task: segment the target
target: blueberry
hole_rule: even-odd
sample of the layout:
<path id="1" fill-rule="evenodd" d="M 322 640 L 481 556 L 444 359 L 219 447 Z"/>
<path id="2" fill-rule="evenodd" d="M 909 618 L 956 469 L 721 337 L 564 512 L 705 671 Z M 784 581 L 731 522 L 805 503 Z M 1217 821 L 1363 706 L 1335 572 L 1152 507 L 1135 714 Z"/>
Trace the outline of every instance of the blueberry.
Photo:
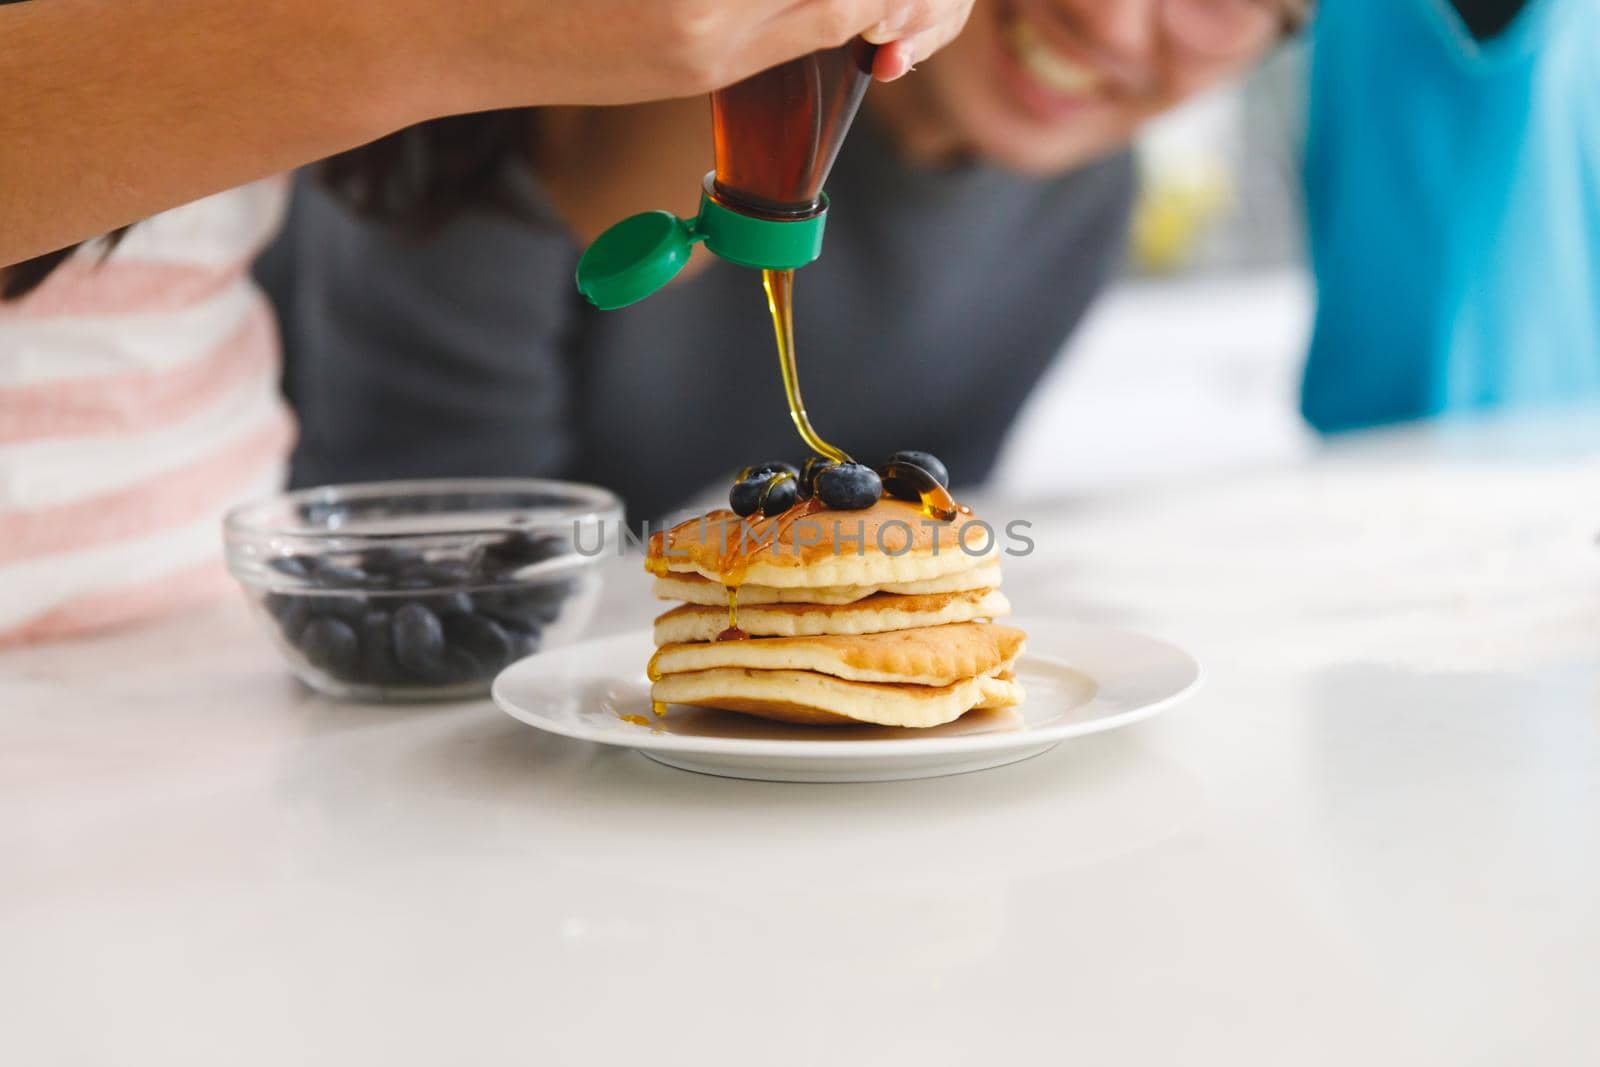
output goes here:
<path id="1" fill-rule="evenodd" d="M 493 620 L 508 630 L 518 633 L 538 633 L 548 622 L 553 621 L 554 615 L 541 608 L 536 609 L 509 607 L 479 607 L 478 614 Z"/>
<path id="2" fill-rule="evenodd" d="M 517 607 L 501 607 L 480 610 L 480 614 L 497 622 L 503 627 L 522 633 L 537 633 L 560 615 L 560 605 L 536 604 Z"/>
<path id="3" fill-rule="evenodd" d="M 493 619 L 504 627 L 524 633 L 536 633 L 559 616 L 577 584 L 574 579 L 554 579 L 532 586 L 514 587 L 480 591 L 472 595 L 473 608 L 477 613 Z"/>
<path id="4" fill-rule="evenodd" d="M 451 613 L 470 613 L 473 609 L 473 600 L 467 592 L 457 591 L 455 592 L 409 597 L 405 602 L 419 604 L 435 614 L 440 615 Z"/>
<path id="5" fill-rule="evenodd" d="M 746 517 L 756 513 L 760 509 L 762 496 L 766 489 L 767 476 L 757 475 L 738 481 L 731 489 L 729 495 L 729 507 L 739 516 Z"/>
<path id="6" fill-rule="evenodd" d="M 472 654 L 464 649 L 447 647 L 439 664 L 430 674 L 428 680 L 443 684 L 453 684 L 475 681 L 490 677 L 497 672 L 497 668 L 487 668 L 478 662 Z"/>
<path id="7" fill-rule="evenodd" d="M 542 635 L 540 631 L 522 632 L 515 630 L 508 631 L 513 647 L 512 657 L 513 661 L 535 654 L 539 651 L 542 643 Z"/>
<path id="8" fill-rule="evenodd" d="M 564 538 L 553 535 L 535 535 L 522 531 L 513 531 L 500 540 L 485 547 L 479 560 L 482 571 L 491 575 L 499 575 L 559 556 L 567 550 L 569 544 Z"/>
<path id="9" fill-rule="evenodd" d="M 540 625 L 552 622 L 560 615 L 566 602 L 574 592 L 575 582 L 571 580 L 561 580 L 524 590 L 519 598 L 514 603 L 515 608 Z"/>
<path id="10" fill-rule="evenodd" d="M 370 684 L 382 686 L 391 685 L 401 680 L 400 670 L 394 656 L 390 613 L 383 611 L 366 614 L 359 627 L 361 680 Z"/>
<path id="11" fill-rule="evenodd" d="M 808 499 L 815 493 L 815 480 L 820 471 L 829 466 L 835 465 L 835 461 L 818 456 L 812 456 L 805 461 L 801 469 L 798 480 L 798 494 L 801 499 Z"/>
<path id="12" fill-rule="evenodd" d="M 459 585 L 469 581 L 470 565 L 465 561 L 457 559 L 436 560 L 432 561 L 418 559 L 396 571 L 393 582 L 397 588 L 411 589 Z"/>
<path id="13" fill-rule="evenodd" d="M 794 505 L 798 498 L 798 481 L 793 475 L 772 475 L 764 488 L 760 503 L 760 509 L 763 515 L 770 517 L 780 514 Z"/>
<path id="14" fill-rule="evenodd" d="M 357 589 L 365 587 L 369 581 L 369 577 L 364 570 L 356 566 L 340 564 L 326 559 L 314 559 L 310 565 L 310 578 L 318 587 L 328 589 Z"/>
<path id="15" fill-rule="evenodd" d="M 801 472 L 793 465 L 783 461 L 769 461 L 751 466 L 741 471 L 737 477 L 736 481 L 743 481 L 750 478 L 758 477 L 769 478 L 773 475 L 780 473 L 786 473 L 792 477 L 797 478 Z"/>
<path id="16" fill-rule="evenodd" d="M 889 463 L 907 463 L 919 467 L 931 475 L 943 487 L 948 488 L 950 480 L 947 468 L 938 458 L 927 452 L 914 450 L 902 450 L 894 453 L 889 459 Z"/>
<path id="17" fill-rule="evenodd" d="M 515 647 L 507 631 L 490 618 L 472 614 L 452 614 L 443 617 L 441 621 L 447 641 L 452 647 L 464 650 L 486 671 L 497 671 L 512 660 Z"/>
<path id="18" fill-rule="evenodd" d="M 730 508 L 743 518 L 759 512 L 768 517 L 779 514 L 793 506 L 799 497 L 797 473 L 785 463 L 786 470 L 761 471 L 743 478 L 734 485 L 729 495 Z"/>
<path id="19" fill-rule="evenodd" d="M 828 466 L 818 473 L 816 480 L 816 494 L 826 507 L 841 510 L 858 510 L 869 508 L 881 498 L 883 485 L 876 471 L 862 464 L 851 463 Z"/>
<path id="20" fill-rule="evenodd" d="M 309 577 L 310 571 L 307 562 L 307 557 L 292 555 L 275 558 L 269 562 L 269 566 L 281 573 L 297 578 L 304 579 Z"/>
<path id="21" fill-rule="evenodd" d="M 952 522 L 958 513 L 955 503 L 946 489 L 938 483 L 933 474 L 921 466 L 902 461 L 892 461 L 881 470 L 885 490 L 895 498 L 923 505 L 925 512 L 934 518 Z"/>
<path id="22" fill-rule="evenodd" d="M 532 587 L 521 585 L 504 585 L 493 588 L 476 590 L 471 595 L 473 610 L 482 612 L 503 608 L 517 609 L 527 603 L 531 598 L 540 596 L 545 589 L 543 585 Z M 558 583 L 564 587 L 566 582 Z"/>
<path id="23" fill-rule="evenodd" d="M 281 621 L 286 612 L 299 598 L 295 596 L 278 593 L 266 593 L 262 600 L 262 607 L 275 619 Z"/>
<path id="24" fill-rule="evenodd" d="M 935 476 L 925 468 L 903 461 L 891 461 L 879 470 L 886 492 L 897 499 L 920 503 L 922 492 L 941 488 Z"/>
<path id="25" fill-rule="evenodd" d="M 562 601 L 531 601 L 527 609 L 528 616 L 540 624 L 546 624 L 554 622 L 561 615 Z"/>
<path id="26" fill-rule="evenodd" d="M 441 622 L 436 615 L 421 604 L 407 603 L 395 612 L 391 624 L 391 630 L 395 659 L 405 671 L 426 677 L 438 665 L 445 648 L 445 638 Z"/>
<path id="27" fill-rule="evenodd" d="M 348 623 L 359 623 L 369 611 L 368 597 L 358 594 L 317 596 L 307 598 L 311 610 L 315 615 L 335 618 Z"/>
<path id="28" fill-rule="evenodd" d="M 300 596 L 291 596 L 284 599 L 279 610 L 275 613 L 283 636 L 291 643 L 297 643 L 307 624 L 311 621 L 312 615 L 308 597 Z"/>
<path id="29" fill-rule="evenodd" d="M 407 672 L 413 679 L 432 685 L 451 685 L 476 680 L 485 676 L 485 669 L 465 650 L 446 646 L 437 658 L 425 661 L 414 667 L 408 667 Z"/>
<path id="30" fill-rule="evenodd" d="M 360 568 L 369 575 L 393 575 L 416 563 L 420 557 L 416 552 L 384 546 L 378 546 L 363 553 L 360 560 Z"/>
<path id="31" fill-rule="evenodd" d="M 299 646 L 310 664 L 340 679 L 351 680 L 360 657 L 357 635 L 350 625 L 338 619 L 327 617 L 319 617 L 311 620 L 300 634 Z"/>

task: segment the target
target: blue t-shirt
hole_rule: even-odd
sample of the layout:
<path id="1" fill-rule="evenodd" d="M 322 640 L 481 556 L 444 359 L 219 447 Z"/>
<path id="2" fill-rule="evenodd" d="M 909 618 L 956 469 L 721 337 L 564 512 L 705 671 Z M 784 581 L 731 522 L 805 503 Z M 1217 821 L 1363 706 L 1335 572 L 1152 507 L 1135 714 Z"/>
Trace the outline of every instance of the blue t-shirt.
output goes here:
<path id="1" fill-rule="evenodd" d="M 1302 408 L 1311 425 L 1329 432 L 1454 411 L 1552 402 L 1600 394 L 1600 0 L 1531 0 L 1508 29 L 1488 42 L 1474 41 L 1447 0 L 1338 0 L 1323 5 L 1315 27 L 1306 182 L 1312 259 L 1320 302 L 1303 385 Z"/>

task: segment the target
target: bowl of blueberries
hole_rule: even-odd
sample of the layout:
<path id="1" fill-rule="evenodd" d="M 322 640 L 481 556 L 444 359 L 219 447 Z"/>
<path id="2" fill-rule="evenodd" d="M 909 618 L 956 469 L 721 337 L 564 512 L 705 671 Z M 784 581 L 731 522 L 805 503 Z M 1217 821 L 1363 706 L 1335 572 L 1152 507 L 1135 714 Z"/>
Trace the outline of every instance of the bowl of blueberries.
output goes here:
<path id="1" fill-rule="evenodd" d="M 324 487 L 291 492 L 230 511 L 223 524 L 228 565 L 296 675 L 310 687 L 337 697 L 373 701 L 461 700 L 486 694 L 496 673 L 529 654 L 571 642 L 588 623 L 599 593 L 601 550 L 621 523 L 622 505 L 615 495 L 600 487 L 547 480 L 498 478 L 407 481 Z"/>

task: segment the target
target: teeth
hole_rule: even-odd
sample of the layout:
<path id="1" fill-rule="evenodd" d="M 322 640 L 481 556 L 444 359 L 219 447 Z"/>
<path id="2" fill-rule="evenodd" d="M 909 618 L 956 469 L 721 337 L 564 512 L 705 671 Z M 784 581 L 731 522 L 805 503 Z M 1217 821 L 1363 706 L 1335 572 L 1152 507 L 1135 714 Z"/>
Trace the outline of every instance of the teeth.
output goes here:
<path id="1" fill-rule="evenodd" d="M 1064 94 L 1081 95 L 1087 94 L 1098 88 L 1101 80 L 1093 71 L 1063 56 L 1052 48 L 1033 24 L 1021 17 L 1013 17 L 1006 28 L 1006 36 L 1015 57 L 1024 69 L 1047 88 Z"/>

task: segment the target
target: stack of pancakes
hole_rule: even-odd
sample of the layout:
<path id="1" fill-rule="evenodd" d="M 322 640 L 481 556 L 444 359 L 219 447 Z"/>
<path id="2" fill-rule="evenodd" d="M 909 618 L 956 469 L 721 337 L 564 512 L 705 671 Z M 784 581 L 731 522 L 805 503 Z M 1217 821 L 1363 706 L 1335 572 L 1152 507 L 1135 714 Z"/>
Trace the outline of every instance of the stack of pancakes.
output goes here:
<path id="1" fill-rule="evenodd" d="M 949 523 L 931 523 L 915 504 L 885 498 L 864 511 L 831 511 L 806 503 L 770 520 L 741 520 L 730 511 L 717 511 L 652 536 L 646 567 L 656 575 L 655 596 L 685 602 L 655 620 L 656 653 L 650 662 L 653 701 L 719 708 L 798 724 L 854 722 L 922 728 L 951 722 L 972 709 L 1016 706 L 1024 697 L 1011 672 L 1026 635 L 992 620 L 1011 611 L 1000 585 L 998 550 L 987 528 L 966 514 Z"/>

